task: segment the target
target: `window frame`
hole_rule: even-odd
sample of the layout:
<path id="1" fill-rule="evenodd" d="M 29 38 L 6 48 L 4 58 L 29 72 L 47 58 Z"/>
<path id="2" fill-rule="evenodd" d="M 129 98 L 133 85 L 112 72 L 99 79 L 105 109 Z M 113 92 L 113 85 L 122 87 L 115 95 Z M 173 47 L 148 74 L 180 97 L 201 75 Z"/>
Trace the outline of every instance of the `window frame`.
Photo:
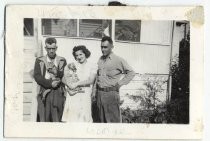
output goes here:
<path id="1" fill-rule="evenodd" d="M 46 34 L 42 34 L 44 33 L 43 24 L 43 19 L 47 19 L 51 20 L 56 18 L 42 18 L 41 21 L 41 34 L 43 37 L 47 37 L 51 36 L 56 37 L 61 37 L 65 38 L 63 37 L 68 38 L 76 38 L 78 34 L 78 29 L 77 31 L 78 27 L 78 19 L 59 19 L 62 20 L 76 20 L 76 36 L 70 36 L 62 35 L 58 35 Z"/>
<path id="2" fill-rule="evenodd" d="M 141 44 L 141 28 L 142 20 L 139 20 L 140 23 L 140 26 L 139 29 L 140 27 L 139 32 L 139 41 L 135 41 L 125 40 L 119 40 L 115 39 L 116 35 L 115 37 L 115 31 L 116 27 L 115 29 L 116 25 L 116 21 L 121 19 L 115 19 L 114 26 L 114 33 L 113 31 L 114 36 L 112 37 L 115 42 L 124 43 L 128 43 L 137 44 Z M 126 20 L 126 21 L 139 21 L 137 20 Z M 122 18 L 122 22 L 124 19 L 125 22 L 125 20 L 124 18 L 123 20 Z"/>
<path id="3" fill-rule="evenodd" d="M 139 21 L 140 22 L 139 39 L 140 37 L 139 41 L 135 42 L 137 41 L 133 41 L 127 40 L 129 41 L 123 40 L 116 40 L 115 37 L 115 31 L 116 21 L 119 20 L 126 20 L 124 19 L 96 19 L 99 20 L 110 20 L 111 27 L 110 28 L 111 32 L 111 36 L 113 40 L 113 42 L 123 43 L 138 44 L 153 45 L 157 45 L 168 46 L 171 44 L 167 43 L 168 44 L 164 43 L 158 43 L 154 42 L 156 43 L 151 42 L 151 43 L 142 42 L 141 38 L 142 34 L 141 31 L 142 33 L 142 20 L 134 19 L 135 20 L 135 21 Z M 79 27 L 80 23 L 80 20 L 83 20 L 81 19 L 75 19 L 77 23 L 76 36 L 60 36 L 59 34 L 59 36 L 47 34 L 43 34 L 43 32 L 41 32 L 41 35 L 44 37 L 53 37 L 51 36 L 58 38 L 64 38 L 75 39 L 92 40 L 101 41 L 101 38 L 85 37 L 83 37 L 79 36 L 80 26 Z M 41 27 L 43 28 L 42 24 L 41 22 Z M 172 34 L 172 31 L 170 31 L 170 34 Z M 42 29 L 41 29 L 42 31 L 44 30 Z M 68 20 L 70 20 L 69 18 Z M 132 19 L 130 19 L 132 20 L 134 20 Z"/>
<path id="4" fill-rule="evenodd" d="M 34 26 L 35 23 L 33 18 L 24 18 L 23 21 L 23 34 L 24 38 L 31 38 L 35 36 L 35 27 L 34 29 L 35 25 Z M 32 21 L 32 35 L 25 35 L 25 22 L 24 24 L 25 20 L 26 19 L 31 19 Z"/>
<path id="5" fill-rule="evenodd" d="M 43 25 L 42 20 L 44 19 L 48 19 L 46 18 L 42 18 L 41 21 L 41 35 L 44 37 L 48 37 L 52 36 L 58 38 L 63 38 L 78 39 L 93 40 L 97 40 L 101 41 L 101 38 L 84 37 L 82 37 L 78 34 L 80 34 L 80 25 L 79 27 L 80 23 L 80 20 L 84 20 L 82 19 L 75 19 L 77 23 L 76 36 L 72 36 L 58 35 L 47 34 L 43 34 Z M 113 23 L 113 19 L 96 19 L 99 20 L 103 20 L 101 21 L 106 20 L 110 20 L 111 25 L 110 29 L 111 27 L 111 35 L 112 37 L 114 33 L 113 30 L 113 26 L 114 28 Z M 70 19 L 65 19 L 68 20 L 72 20 Z M 64 18 L 63 20 L 65 20 Z M 103 38 L 103 35 L 102 36 Z"/>

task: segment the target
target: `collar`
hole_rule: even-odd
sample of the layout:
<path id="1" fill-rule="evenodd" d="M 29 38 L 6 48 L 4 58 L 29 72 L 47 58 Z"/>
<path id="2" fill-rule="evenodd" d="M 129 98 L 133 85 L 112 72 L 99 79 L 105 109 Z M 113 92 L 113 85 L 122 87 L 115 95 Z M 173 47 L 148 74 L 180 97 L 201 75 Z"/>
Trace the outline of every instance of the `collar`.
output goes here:
<path id="1" fill-rule="evenodd" d="M 57 62 L 57 54 L 56 56 L 52 61 L 48 56 L 47 54 L 46 56 L 48 64 L 49 62 L 53 62 L 57 68 L 58 65 Z"/>
<path id="2" fill-rule="evenodd" d="M 112 60 L 113 56 L 114 58 L 114 53 L 112 52 L 105 58 L 102 56 L 101 58 L 104 60 L 108 59 Z"/>

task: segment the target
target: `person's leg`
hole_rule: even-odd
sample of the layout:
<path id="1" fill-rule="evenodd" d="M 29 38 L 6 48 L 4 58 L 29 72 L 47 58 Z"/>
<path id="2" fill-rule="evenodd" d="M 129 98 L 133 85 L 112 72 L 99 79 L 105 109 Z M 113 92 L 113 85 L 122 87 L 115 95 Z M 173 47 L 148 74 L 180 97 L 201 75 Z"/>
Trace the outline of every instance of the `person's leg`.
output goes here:
<path id="1" fill-rule="evenodd" d="M 53 106 L 52 104 L 51 106 L 52 120 L 52 122 L 60 122 L 59 117 L 58 108 Z"/>
<path id="2" fill-rule="evenodd" d="M 51 92 L 46 96 L 45 101 L 45 114 L 46 122 L 51 122 L 51 118 L 52 120 L 51 116 L 51 112 L 52 108 L 51 110 L 52 106 L 51 108 L 52 102 L 51 101 L 52 97 L 52 93 Z"/>
<path id="3" fill-rule="evenodd" d="M 58 111 L 58 106 L 57 105 L 58 101 L 57 103 L 58 97 L 56 94 L 58 94 L 54 91 L 52 91 L 52 94 L 50 99 L 51 101 L 50 108 L 51 106 L 51 114 L 52 122 L 59 122 Z"/>
<path id="4" fill-rule="evenodd" d="M 97 102 L 96 101 L 92 101 L 91 107 L 92 105 L 91 110 L 91 112 L 94 124 L 95 123 L 101 122 L 100 121 L 99 116 L 97 115 L 99 115 L 98 111 Z"/>
<path id="5" fill-rule="evenodd" d="M 106 115 L 107 119 L 106 117 L 108 124 L 109 122 L 112 123 L 110 122 L 116 123 L 120 123 L 121 121 L 121 116 L 120 109 L 118 104 L 111 104 L 107 106 L 107 113 L 106 111 L 107 115 L 106 113 L 107 117 Z"/>
<path id="6" fill-rule="evenodd" d="M 61 103 L 62 102 L 58 107 L 57 112 L 58 116 L 58 120 L 60 123 L 63 115 L 64 108 L 64 104 L 65 100 L 63 99 L 65 99 L 62 95 L 61 99 L 62 99 Z"/>
<path id="7" fill-rule="evenodd" d="M 97 102 L 97 111 L 98 109 L 97 113 L 98 111 L 98 116 L 99 122 L 104 123 L 106 123 L 105 117 L 104 108 L 103 109 L 104 106 L 102 102 L 102 100 L 103 92 L 99 91 L 97 91 L 97 100 L 96 98 Z"/>
<path id="8" fill-rule="evenodd" d="M 45 122 L 45 106 L 41 99 L 41 97 L 39 94 L 37 97 L 38 106 L 37 111 L 37 118 L 38 116 L 37 121 L 40 122 Z"/>
<path id="9" fill-rule="evenodd" d="M 52 102 L 51 106 L 52 120 L 54 122 L 61 122 L 61 119 L 63 114 L 64 104 L 65 98 L 62 92 L 62 90 L 61 92 L 59 88 L 58 90 L 54 90 L 53 92 L 53 96 L 51 100 L 53 100 L 50 102 Z"/>
<path id="10" fill-rule="evenodd" d="M 119 93 L 114 91 L 110 91 L 112 92 L 109 92 L 103 95 L 103 99 L 102 99 L 104 104 L 104 108 L 105 118 L 108 123 L 112 123 L 110 122 L 116 123 L 120 123 L 121 121 L 121 117 L 120 106 L 119 108 L 120 104 L 120 102 L 119 104 L 120 100 Z"/>

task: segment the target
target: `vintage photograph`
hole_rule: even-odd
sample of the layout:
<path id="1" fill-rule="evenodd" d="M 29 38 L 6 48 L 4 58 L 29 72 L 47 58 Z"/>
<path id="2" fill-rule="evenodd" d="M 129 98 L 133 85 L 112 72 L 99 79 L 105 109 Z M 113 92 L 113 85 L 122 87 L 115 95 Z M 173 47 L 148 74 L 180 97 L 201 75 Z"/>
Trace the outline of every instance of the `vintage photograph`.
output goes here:
<path id="1" fill-rule="evenodd" d="M 190 81 L 189 77 L 190 71 L 190 22 L 183 20 L 168 20 L 164 21 L 158 20 L 151 20 L 103 19 L 66 19 L 44 18 L 23 18 L 24 53 L 23 98 L 23 121 L 32 122 L 77 122 L 100 123 L 152 123 L 175 124 L 189 124 L 189 100 L 190 96 L 189 85 Z"/>
<path id="2" fill-rule="evenodd" d="M 168 7 L 94 6 L 36 5 L 11 5 L 6 8 L 5 31 L 5 77 L 4 122 L 4 137 L 54 138 L 107 139 L 201 139 L 203 130 L 202 98 L 203 88 L 203 23 L 203 7 Z"/>

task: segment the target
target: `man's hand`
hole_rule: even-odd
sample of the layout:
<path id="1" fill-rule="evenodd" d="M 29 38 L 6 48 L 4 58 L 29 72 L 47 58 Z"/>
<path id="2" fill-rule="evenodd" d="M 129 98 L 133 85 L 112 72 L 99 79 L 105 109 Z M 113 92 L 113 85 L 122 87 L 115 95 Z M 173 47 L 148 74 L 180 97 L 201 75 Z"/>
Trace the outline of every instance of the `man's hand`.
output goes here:
<path id="1" fill-rule="evenodd" d="M 121 86 L 117 83 L 115 86 L 115 88 L 116 86 L 118 93 Z"/>
<path id="2" fill-rule="evenodd" d="M 60 81 L 59 79 L 59 81 L 57 80 L 52 82 L 52 87 L 55 88 L 59 85 Z"/>
<path id="3" fill-rule="evenodd" d="M 94 90 L 91 94 L 91 98 L 93 102 L 94 101 L 95 103 L 96 99 L 96 92 Z"/>
<path id="4" fill-rule="evenodd" d="M 49 67 L 48 72 L 52 74 L 57 75 L 57 68 L 55 67 L 51 68 L 50 69 Z"/>

